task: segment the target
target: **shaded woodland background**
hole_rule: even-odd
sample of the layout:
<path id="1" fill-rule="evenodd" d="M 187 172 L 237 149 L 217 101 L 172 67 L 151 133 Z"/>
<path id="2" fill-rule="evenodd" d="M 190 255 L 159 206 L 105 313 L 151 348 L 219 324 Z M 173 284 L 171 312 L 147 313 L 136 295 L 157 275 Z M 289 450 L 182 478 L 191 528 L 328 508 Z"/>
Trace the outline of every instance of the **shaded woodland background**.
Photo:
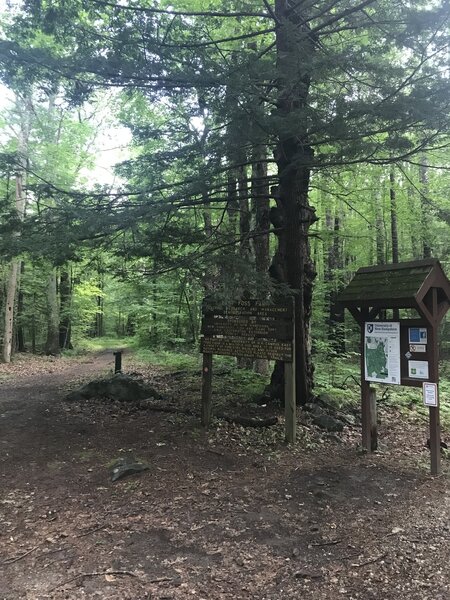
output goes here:
<path id="1" fill-rule="evenodd" d="M 131 2 L 32 0 L 10 3 L 2 16 L 3 39 L 0 43 L 0 64 L 6 99 L 1 113 L 0 198 L 1 295 L 3 360 L 8 362 L 17 351 L 55 354 L 76 348 L 87 338 L 128 335 L 138 347 L 188 352 L 198 350 L 202 297 L 213 294 L 226 304 L 246 296 L 272 298 L 292 292 L 297 296 L 298 392 L 306 399 L 312 391 L 313 366 L 356 351 L 356 327 L 336 303 L 336 296 L 360 266 L 437 256 L 449 273 L 450 172 L 449 153 L 448 3 L 364 1 L 209 2 L 207 9 L 195 0 L 170 3 Z M 114 177 L 100 178 L 98 164 L 105 147 L 118 159 Z M 266 361 L 240 361 L 239 365 L 268 373 Z M 448 323 L 442 330 L 443 357 L 450 343 Z"/>

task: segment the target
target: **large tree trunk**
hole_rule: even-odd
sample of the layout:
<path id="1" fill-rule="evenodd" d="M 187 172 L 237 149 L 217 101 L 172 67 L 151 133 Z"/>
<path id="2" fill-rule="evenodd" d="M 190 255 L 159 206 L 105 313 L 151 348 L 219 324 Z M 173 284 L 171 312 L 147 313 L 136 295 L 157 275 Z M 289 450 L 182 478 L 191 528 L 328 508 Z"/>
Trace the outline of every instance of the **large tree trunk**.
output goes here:
<path id="1" fill-rule="evenodd" d="M 306 15 L 300 13 L 299 4 L 294 10 L 286 0 L 275 0 L 275 11 L 278 22 L 276 41 L 277 53 L 278 95 L 277 114 L 285 123 L 278 136 L 275 158 L 278 168 L 279 184 L 277 194 L 278 247 L 271 269 L 277 280 L 288 285 L 295 296 L 296 376 L 297 403 L 304 404 L 310 400 L 313 383 L 313 368 L 311 360 L 310 324 L 312 303 L 312 290 L 315 273 L 311 259 L 308 238 L 309 229 L 316 217 L 309 203 L 310 164 L 313 158 L 313 151 L 308 142 L 306 109 L 310 85 L 310 61 L 315 48 L 307 25 L 299 25 L 300 20 L 307 22 Z M 295 114 L 296 130 L 289 125 L 289 118 Z"/>

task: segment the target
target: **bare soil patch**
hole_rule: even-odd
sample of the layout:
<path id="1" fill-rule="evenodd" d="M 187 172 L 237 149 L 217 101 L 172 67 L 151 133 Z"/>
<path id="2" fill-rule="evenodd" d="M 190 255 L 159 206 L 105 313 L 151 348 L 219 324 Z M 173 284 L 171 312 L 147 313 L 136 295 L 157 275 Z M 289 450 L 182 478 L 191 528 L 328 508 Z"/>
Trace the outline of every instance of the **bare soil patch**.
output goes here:
<path id="1" fill-rule="evenodd" d="M 394 411 L 382 413 L 382 453 L 364 456 L 357 453 L 360 428 L 347 426 L 337 438 L 327 438 L 304 419 L 297 447 L 288 449 L 282 442 L 282 425 L 264 430 L 252 430 L 221 421 L 205 434 L 193 416 L 152 412 L 139 405 L 93 400 L 68 403 L 63 397 L 82 381 L 106 375 L 113 365 L 112 353 L 79 359 L 24 358 L 14 365 L 0 365 L 0 598 L 4 600 L 89 599 L 111 600 L 246 599 L 276 600 L 287 599 L 449 600 L 450 596 L 450 502 L 448 473 L 432 479 L 427 473 L 426 425 L 402 418 Z M 160 369 L 143 369 L 144 377 L 172 402 L 198 408 L 201 380 L 187 371 L 173 375 Z M 111 483 L 108 466 L 127 452 L 149 464 L 145 472 Z"/>

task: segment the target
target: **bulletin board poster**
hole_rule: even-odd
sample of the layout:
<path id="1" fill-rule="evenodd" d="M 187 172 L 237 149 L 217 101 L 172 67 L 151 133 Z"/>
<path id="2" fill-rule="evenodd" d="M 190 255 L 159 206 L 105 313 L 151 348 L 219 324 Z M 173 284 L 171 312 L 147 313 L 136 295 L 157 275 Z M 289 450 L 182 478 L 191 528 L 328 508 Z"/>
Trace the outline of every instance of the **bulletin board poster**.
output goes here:
<path id="1" fill-rule="evenodd" d="M 366 381 L 397 385 L 401 384 L 400 354 L 400 322 L 366 322 L 364 325 L 364 354 L 365 376 Z"/>

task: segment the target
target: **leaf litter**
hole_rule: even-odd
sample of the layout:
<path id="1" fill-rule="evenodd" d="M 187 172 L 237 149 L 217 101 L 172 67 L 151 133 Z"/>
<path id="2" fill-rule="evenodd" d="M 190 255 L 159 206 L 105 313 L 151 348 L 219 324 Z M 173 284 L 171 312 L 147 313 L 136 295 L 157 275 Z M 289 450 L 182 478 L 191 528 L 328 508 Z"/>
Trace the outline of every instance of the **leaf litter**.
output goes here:
<path id="1" fill-rule="evenodd" d="M 351 599 L 442 600 L 450 597 L 448 547 L 450 538 L 448 464 L 444 460 L 445 475 L 434 478 L 427 475 L 429 457 L 424 423 L 406 418 L 392 408 L 381 411 L 380 437 L 384 450 L 371 455 L 358 454 L 359 426 L 347 425 L 335 439 L 314 428 L 307 416 L 299 414 L 299 442 L 294 448 L 284 446 L 282 422 L 271 428 L 251 429 L 217 419 L 209 432 L 203 432 L 194 416 L 151 412 L 138 403 L 119 404 L 102 397 L 69 405 L 62 400 L 67 390 L 111 371 L 112 356 L 101 354 L 90 360 L 26 357 L 11 365 L 0 365 L 0 438 L 2 444 L 0 510 L 0 576 L 3 596 L 9 600 L 99 598 L 117 600 L 153 598 L 256 599 L 269 600 L 306 598 L 313 600 L 344 598 Z M 173 378 L 169 370 L 137 367 L 145 379 L 181 409 L 199 402 L 201 382 L 188 371 Z M 110 477 L 111 461 L 131 456 L 149 468 L 111 484 Z M 216 390 L 217 402 L 233 402 L 229 391 L 223 396 Z"/>

